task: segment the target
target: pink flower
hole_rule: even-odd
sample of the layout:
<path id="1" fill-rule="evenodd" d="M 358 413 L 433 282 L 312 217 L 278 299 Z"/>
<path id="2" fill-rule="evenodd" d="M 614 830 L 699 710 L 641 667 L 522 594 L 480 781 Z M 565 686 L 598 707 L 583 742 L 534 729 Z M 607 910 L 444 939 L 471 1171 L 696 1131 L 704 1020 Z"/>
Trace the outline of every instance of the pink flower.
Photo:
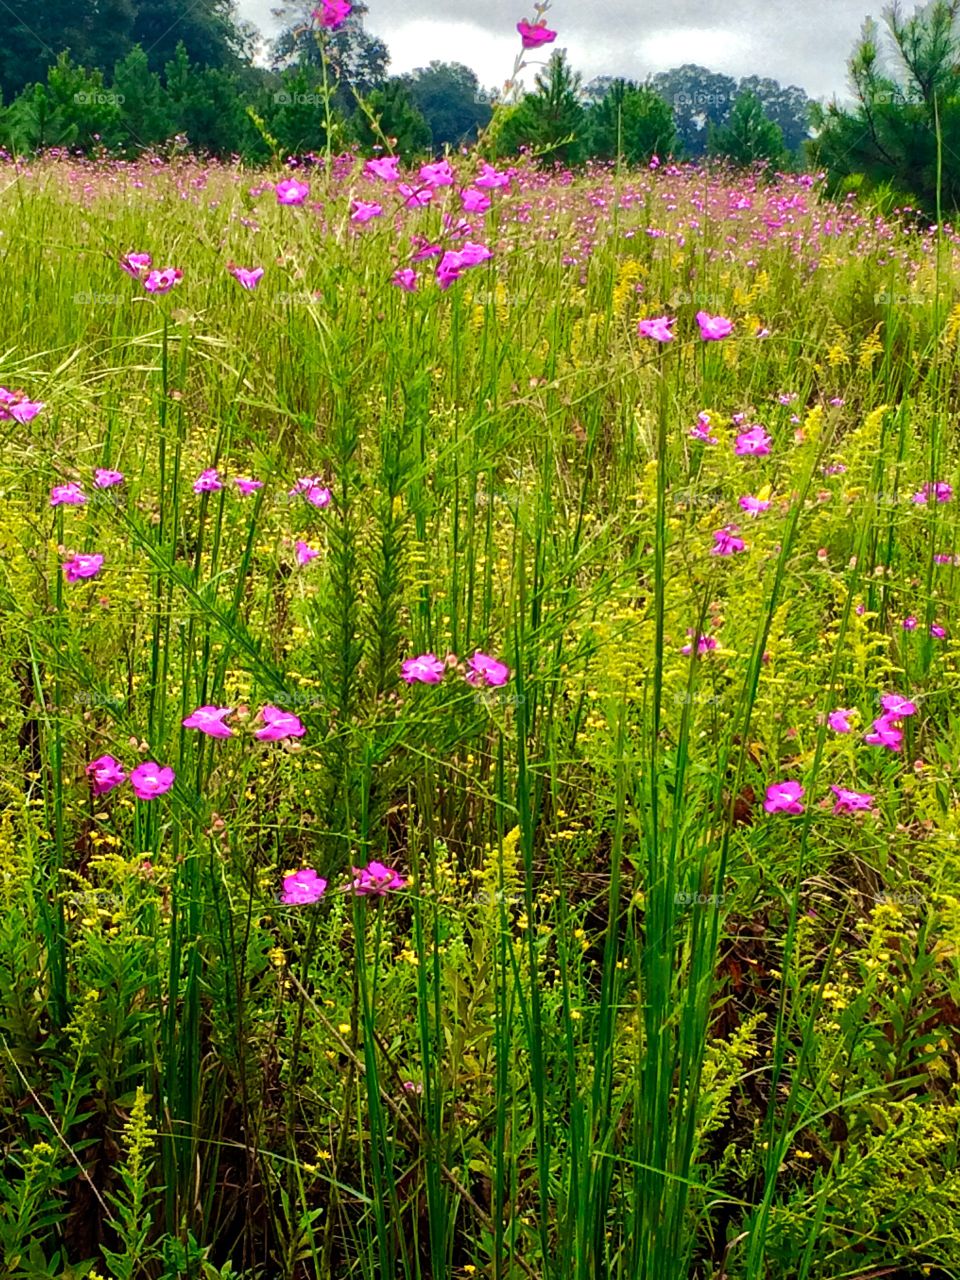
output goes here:
<path id="1" fill-rule="evenodd" d="M 216 468 L 210 468 L 201 473 L 193 486 L 193 491 L 198 494 L 209 492 L 215 492 L 221 490 L 223 486 L 218 472 Z"/>
<path id="2" fill-rule="evenodd" d="M 354 200 L 352 204 L 351 220 L 362 224 L 382 215 L 382 207 L 379 203 Z"/>
<path id="3" fill-rule="evenodd" d="M 182 269 L 169 267 L 165 269 L 150 271 L 143 283 L 144 287 L 148 292 L 158 294 L 167 294 L 181 281 L 183 274 Z"/>
<path id="4" fill-rule="evenodd" d="M 525 20 L 520 20 L 516 28 L 521 37 L 523 50 L 539 49 L 544 44 L 551 43 L 557 38 L 557 32 L 548 29 L 545 23 L 532 24 Z"/>
<path id="5" fill-rule="evenodd" d="M 382 896 L 389 892 L 404 888 L 407 881 L 394 870 L 377 861 L 371 861 L 366 868 L 353 867 L 354 878 L 352 886 L 357 896 Z"/>
<path id="6" fill-rule="evenodd" d="M 223 723 L 224 717 L 230 714 L 231 708 L 227 707 L 219 708 L 215 706 L 206 705 L 198 708 L 181 722 L 184 728 L 195 729 L 208 736 L 220 739 L 226 739 L 234 736 L 230 727 Z"/>
<path id="7" fill-rule="evenodd" d="M 707 341 L 717 341 L 729 336 L 733 331 L 733 323 L 727 318 L 720 316 L 712 316 L 703 311 L 698 311 L 695 317 L 699 326 L 702 340 Z"/>
<path id="8" fill-rule="evenodd" d="M 704 654 L 717 648 L 717 640 L 713 637 L 701 633 L 697 642 L 697 652 L 699 656 L 703 656 Z M 692 651 L 692 643 L 687 643 L 681 648 L 680 652 L 685 655 L 690 655 Z M 689 629 L 686 634 L 692 637 L 693 632 Z"/>
<path id="9" fill-rule="evenodd" d="M 120 762 L 115 759 L 112 755 L 106 754 L 90 762 L 86 768 L 87 775 L 91 778 L 93 794 L 97 796 L 107 793 L 126 779 L 126 774 Z"/>
<path id="10" fill-rule="evenodd" d="M 942 639 L 946 637 L 946 629 L 941 625 L 933 622 L 930 627 L 930 634 L 933 638 Z"/>
<path id="11" fill-rule="evenodd" d="M 769 454 L 770 450 L 771 438 L 761 425 L 757 424 L 738 435 L 735 444 L 735 455 L 740 456 L 763 456 Z"/>
<path id="12" fill-rule="evenodd" d="M 474 187 L 468 187 L 461 192 L 461 199 L 466 212 L 484 212 L 491 207 L 491 198 L 485 192 Z"/>
<path id="13" fill-rule="evenodd" d="M 321 26 L 330 30 L 335 30 L 345 22 L 352 9 L 352 5 L 346 0 L 321 0 L 320 7 L 312 10 L 311 15 Z"/>
<path id="14" fill-rule="evenodd" d="M 932 496 L 938 504 L 949 501 L 953 495 L 953 490 L 951 485 L 945 482 L 925 483 L 920 491 L 912 495 L 912 501 L 919 505 L 925 505 Z"/>
<path id="15" fill-rule="evenodd" d="M 872 732 L 864 735 L 864 742 L 869 745 L 876 745 L 895 752 L 901 751 L 903 740 L 903 733 L 888 717 L 881 717 L 874 720 Z"/>
<path id="16" fill-rule="evenodd" d="M 319 551 L 312 548 L 303 541 L 297 541 L 295 545 L 296 558 L 299 565 L 304 566 L 319 555 Z"/>
<path id="17" fill-rule="evenodd" d="M 408 683 L 420 682 L 430 684 L 437 684 L 441 682 L 445 669 L 445 664 L 431 652 L 404 660 L 402 667 L 402 678 Z"/>
<path id="18" fill-rule="evenodd" d="M 306 868 L 283 877 L 283 892 L 280 902 L 285 905 L 310 905 L 318 901 L 323 895 L 327 886 L 327 881 L 317 875 L 313 869 Z"/>
<path id="19" fill-rule="evenodd" d="M 298 206 L 303 204 L 309 195 L 309 185 L 292 178 L 279 182 L 275 188 L 275 193 L 278 204 L 286 206 Z"/>
<path id="20" fill-rule="evenodd" d="M 293 497 L 301 494 L 309 504 L 320 509 L 327 507 L 332 502 L 332 494 L 329 488 L 323 485 L 321 477 L 301 477 L 289 492 L 288 496 Z"/>
<path id="21" fill-rule="evenodd" d="M 414 292 L 417 288 L 417 273 L 410 267 L 397 269 L 392 278 L 392 283 L 403 289 L 405 292 Z"/>
<path id="22" fill-rule="evenodd" d="M 75 506 L 84 505 L 87 501 L 87 497 L 79 485 L 73 481 L 65 485 L 52 487 L 50 495 L 50 506 L 55 507 L 59 505 L 70 505 Z"/>
<path id="23" fill-rule="evenodd" d="M 479 265 L 493 257 L 493 253 L 488 247 L 476 242 L 466 241 L 458 252 L 462 266 L 469 267 Z"/>
<path id="24" fill-rule="evenodd" d="M 439 257 L 443 255 L 443 250 L 440 244 L 431 243 L 424 238 L 419 236 L 413 236 L 410 241 L 418 247 L 412 256 L 411 261 L 416 262 L 420 262 L 433 257 Z"/>
<path id="25" fill-rule="evenodd" d="M 918 624 L 917 618 L 913 616 L 908 616 L 903 619 L 902 626 L 904 630 L 911 631 L 916 629 Z"/>
<path id="26" fill-rule="evenodd" d="M 889 693 L 881 696 L 881 706 L 883 710 L 885 719 L 898 719 L 916 714 L 916 707 L 914 703 L 901 695 L 894 693 Z"/>
<path id="27" fill-rule="evenodd" d="M 797 399 L 797 392 L 791 392 L 789 393 L 785 393 L 778 395 L 778 401 L 782 406 L 787 406 Z"/>
<path id="28" fill-rule="evenodd" d="M 455 181 L 455 175 L 448 161 L 444 159 L 437 162 L 423 165 L 418 172 L 421 180 L 431 187 L 452 186 Z"/>
<path id="29" fill-rule="evenodd" d="M 785 781 L 768 786 L 764 806 L 765 811 L 769 814 L 780 812 L 791 814 L 800 814 L 805 810 L 801 800 L 804 794 L 804 789 L 800 783 L 793 781 Z"/>
<path id="30" fill-rule="evenodd" d="M 162 767 L 154 761 L 147 761 L 135 767 L 130 774 L 130 782 L 138 799 L 147 801 L 164 794 L 172 788 L 175 780 L 174 770 L 169 767 Z"/>
<path id="31" fill-rule="evenodd" d="M 249 496 L 258 490 L 263 487 L 263 482 L 259 480 L 242 477 L 236 477 L 234 482 L 242 496 Z"/>
<path id="32" fill-rule="evenodd" d="M 739 504 L 742 509 L 752 516 L 769 509 L 771 505 L 771 500 L 761 500 L 751 495 L 744 495 L 739 500 Z"/>
<path id="33" fill-rule="evenodd" d="M 746 545 L 742 539 L 734 535 L 738 534 L 738 527 L 734 525 L 729 525 L 713 533 L 715 544 L 711 550 L 710 554 L 720 556 L 727 556 L 746 550 Z"/>
<path id="34" fill-rule="evenodd" d="M 0 421 L 15 421 L 24 426 L 40 413 L 45 406 L 43 402 L 34 402 L 28 399 L 23 391 L 12 392 L 0 386 Z"/>
<path id="35" fill-rule="evenodd" d="M 368 160 L 365 165 L 365 172 L 369 175 L 390 183 L 395 182 L 399 179 L 398 167 L 399 161 L 397 156 L 387 156 Z"/>
<path id="36" fill-rule="evenodd" d="M 124 480 L 124 476 L 120 471 L 101 468 L 95 470 L 94 482 L 94 486 L 103 489 L 112 487 L 121 484 Z"/>
<path id="37" fill-rule="evenodd" d="M 252 269 L 247 269 L 230 264 L 227 268 L 245 290 L 252 291 L 256 288 L 264 273 L 264 268 L 260 267 Z"/>
<path id="38" fill-rule="evenodd" d="M 261 714 L 265 726 L 257 731 L 254 736 L 260 741 L 278 741 L 291 737 L 303 737 L 306 731 L 305 727 L 297 716 L 271 705 L 263 706 Z"/>
<path id="39" fill-rule="evenodd" d="M 433 188 L 429 186 L 416 188 L 406 183 L 398 183 L 397 188 L 398 193 L 403 197 L 404 203 L 407 208 L 422 207 L 430 204 L 433 196 Z"/>
<path id="40" fill-rule="evenodd" d="M 858 792 L 841 788 L 835 785 L 830 786 L 836 797 L 836 800 L 833 811 L 836 815 L 842 812 L 871 811 L 875 797 L 871 794 Z"/>
<path id="41" fill-rule="evenodd" d="M 508 186 L 512 179 L 508 172 L 498 170 L 487 162 L 483 160 L 480 174 L 474 180 L 474 187 L 491 190 Z"/>
<path id="42" fill-rule="evenodd" d="M 71 559 L 63 563 L 62 567 L 66 581 L 71 584 L 83 579 L 95 577 L 100 571 L 104 562 L 104 556 L 100 554 L 78 554 Z"/>
<path id="43" fill-rule="evenodd" d="M 468 661 L 469 670 L 466 677 L 469 683 L 493 686 L 501 686 L 506 684 L 510 677 L 510 671 L 507 665 L 485 654 L 478 650 Z"/>
<path id="44" fill-rule="evenodd" d="M 707 444 L 717 444 L 716 438 L 711 435 L 711 421 L 709 413 L 702 411 L 698 415 L 698 419 L 696 424 L 689 433 L 690 437 Z"/>
<path id="45" fill-rule="evenodd" d="M 665 315 L 661 317 L 644 319 L 638 322 L 638 336 L 650 338 L 662 343 L 670 342 L 675 338 L 670 326 L 676 323 L 675 318 L 670 318 Z"/>
<path id="46" fill-rule="evenodd" d="M 845 734 L 852 731 L 848 718 L 853 713 L 851 709 L 836 709 L 830 713 L 827 719 L 827 723 L 830 729 L 836 733 Z"/>
<path id="47" fill-rule="evenodd" d="M 936 553 L 933 558 L 935 563 L 939 565 L 953 565 L 955 558 L 952 554 L 940 553 Z"/>
<path id="48" fill-rule="evenodd" d="M 652 155 L 648 166 L 650 170 L 654 171 L 659 168 L 661 163 L 658 155 Z"/>
<path id="49" fill-rule="evenodd" d="M 119 263 L 121 269 L 134 279 L 140 280 L 143 276 L 152 266 L 152 257 L 148 254 L 130 253 L 120 258 Z"/>

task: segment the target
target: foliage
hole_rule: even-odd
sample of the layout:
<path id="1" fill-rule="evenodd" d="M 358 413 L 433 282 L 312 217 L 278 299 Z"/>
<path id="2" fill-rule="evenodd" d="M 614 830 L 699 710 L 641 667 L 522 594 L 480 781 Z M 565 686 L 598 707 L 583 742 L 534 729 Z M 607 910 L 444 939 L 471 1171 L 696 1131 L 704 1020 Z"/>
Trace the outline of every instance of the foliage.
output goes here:
<path id="1" fill-rule="evenodd" d="M 420 67 L 402 77 L 413 104 L 424 117 L 430 127 L 433 149 L 438 152 L 447 147 L 455 148 L 474 140 L 476 136 L 491 120 L 491 107 L 483 99 L 476 73 L 461 64 L 432 61 L 428 67 Z"/>
<path id="2" fill-rule="evenodd" d="M 609 86 L 602 97 L 589 108 L 586 121 L 587 143 L 591 156 L 604 160 L 620 157 L 629 165 L 647 163 L 653 155 L 670 155 L 675 149 L 676 135 L 672 110 L 660 95 L 647 86 L 639 86 L 623 80 L 615 80 Z"/>
<path id="3" fill-rule="evenodd" d="M 766 116 L 761 99 L 751 91 L 743 91 L 735 99 L 726 124 L 718 127 L 711 127 L 708 142 L 708 151 L 711 156 L 724 158 L 741 167 L 758 164 L 774 168 L 784 159 L 784 139 L 780 127 Z"/>
<path id="4" fill-rule="evenodd" d="M 518 104 L 508 109 L 497 129 L 497 147 L 500 155 L 516 154 L 521 148 L 530 149 L 539 156 L 553 162 L 576 164 L 586 157 L 585 128 L 586 114 L 580 99 L 581 76 L 571 69 L 564 51 L 553 51 L 545 69 L 536 74 L 534 91 L 524 95 Z"/>

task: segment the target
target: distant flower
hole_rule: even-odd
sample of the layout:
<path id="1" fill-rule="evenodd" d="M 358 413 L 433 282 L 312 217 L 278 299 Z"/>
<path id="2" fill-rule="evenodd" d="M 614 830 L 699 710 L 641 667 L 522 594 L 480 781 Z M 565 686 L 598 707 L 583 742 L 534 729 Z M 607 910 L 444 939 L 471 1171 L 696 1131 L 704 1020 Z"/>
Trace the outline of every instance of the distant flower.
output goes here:
<path id="1" fill-rule="evenodd" d="M 193 491 L 198 494 L 209 492 L 215 492 L 221 490 L 223 486 L 218 472 L 216 468 L 210 468 L 201 473 L 197 480 L 194 482 Z"/>
<path id="2" fill-rule="evenodd" d="M 797 393 L 793 392 L 788 393 L 782 393 L 778 395 L 778 401 L 781 405 L 786 406 L 797 400 Z"/>
<path id="3" fill-rule="evenodd" d="M 440 257 L 443 253 L 443 249 L 440 244 L 432 243 L 423 237 L 415 236 L 410 239 L 416 247 L 411 259 L 414 263 L 423 261 L 433 257 Z"/>
<path id="4" fill-rule="evenodd" d="M 709 413 L 702 411 L 698 415 L 698 419 L 696 424 L 689 433 L 690 437 L 707 444 L 717 444 L 716 438 L 711 435 L 711 419 Z"/>
<path id="5" fill-rule="evenodd" d="M 402 196 L 406 207 L 411 208 L 421 207 L 430 204 L 433 196 L 433 188 L 429 186 L 414 187 L 406 183 L 398 183 L 397 188 L 398 193 Z"/>
<path id="6" fill-rule="evenodd" d="M 290 737 L 303 737 L 306 731 L 305 727 L 297 716 L 271 705 L 263 706 L 260 714 L 264 722 L 264 727 L 256 731 L 254 736 L 260 741 L 277 741 Z"/>
<path id="7" fill-rule="evenodd" d="M 671 327 L 676 320 L 665 315 L 660 317 L 643 319 L 638 323 L 638 336 L 650 338 L 662 343 L 671 342 L 675 337 Z"/>
<path id="8" fill-rule="evenodd" d="M 445 672 L 445 664 L 431 652 L 404 660 L 402 667 L 402 678 L 408 683 L 417 682 L 431 684 L 440 683 Z"/>
<path id="9" fill-rule="evenodd" d="M 120 258 L 119 263 L 121 269 L 134 279 L 140 280 L 143 276 L 152 267 L 152 259 L 150 254 L 130 253 Z"/>
<path id="10" fill-rule="evenodd" d="M 946 637 L 946 629 L 941 625 L 933 622 L 930 627 L 930 634 L 933 638 L 942 639 Z"/>
<path id="11" fill-rule="evenodd" d="M 950 565 L 954 564 L 955 558 L 952 554 L 942 553 L 938 553 L 933 556 L 934 562 L 938 565 Z"/>
<path id="12" fill-rule="evenodd" d="M 853 713 L 851 709 L 836 709 L 827 716 L 827 723 L 830 729 L 835 732 L 841 734 L 845 734 L 853 731 L 849 722 L 849 718 Z"/>
<path id="13" fill-rule="evenodd" d="M 734 525 L 728 525 L 723 528 L 714 532 L 713 536 L 715 541 L 710 553 L 717 556 L 727 556 L 746 550 L 746 543 L 737 536 L 738 527 Z"/>
<path id="14" fill-rule="evenodd" d="M 484 212 L 491 207 L 491 197 L 481 190 L 474 187 L 467 187 L 461 193 L 461 198 L 464 210 L 468 212 Z"/>
<path id="15" fill-rule="evenodd" d="M 264 267 L 249 269 L 230 264 L 228 269 L 246 291 L 254 291 L 264 275 Z"/>
<path id="16" fill-rule="evenodd" d="M 358 200 L 353 200 L 352 206 L 351 220 L 362 224 L 382 215 L 383 210 L 381 205 L 376 202 L 369 202 Z"/>
<path id="17" fill-rule="evenodd" d="M 406 880 L 394 870 L 377 861 L 371 861 L 366 868 L 353 867 L 354 878 L 352 886 L 357 896 L 382 896 L 389 892 L 401 889 L 406 886 Z"/>
<path id="18" fill-rule="evenodd" d="M 104 562 L 104 556 L 100 554 L 79 554 L 62 564 L 65 580 L 69 583 L 74 583 L 80 580 L 95 577 L 100 571 Z"/>
<path id="19" fill-rule="evenodd" d="M 945 482 L 925 483 L 921 490 L 912 495 L 912 501 L 918 505 L 925 505 L 932 496 L 938 504 L 949 501 L 953 495 L 953 490 L 951 485 Z"/>
<path id="20" fill-rule="evenodd" d="M 700 329 L 700 336 L 705 341 L 717 341 L 727 337 L 733 332 L 733 322 L 723 316 L 712 316 L 704 311 L 698 311 L 695 316 Z"/>
<path id="21" fill-rule="evenodd" d="M 275 188 L 275 193 L 278 204 L 286 206 L 303 205 L 309 194 L 309 185 L 292 178 L 279 182 Z"/>
<path id="22" fill-rule="evenodd" d="M 864 742 L 869 745 L 875 745 L 898 753 L 902 749 L 903 737 L 902 730 L 887 717 L 880 717 L 873 721 L 872 731 L 864 736 Z"/>
<path id="23" fill-rule="evenodd" d="M 909 631 L 915 630 L 917 628 L 918 622 L 917 618 L 913 616 L 908 616 L 903 619 L 902 624 L 903 629 Z"/>
<path id="24" fill-rule="evenodd" d="M 771 500 L 762 500 L 757 497 L 750 495 L 744 495 L 739 500 L 739 504 L 742 509 L 752 516 L 754 516 L 769 509 L 771 505 Z"/>
<path id="25" fill-rule="evenodd" d="M 249 496 L 263 487 L 263 482 L 259 480 L 242 477 L 235 477 L 234 483 L 243 496 Z"/>
<path id="26" fill-rule="evenodd" d="M 701 633 L 698 638 L 697 645 L 697 652 L 700 657 L 717 648 L 717 642 L 716 638 Z M 681 654 L 689 656 L 692 652 L 692 643 L 688 642 L 680 650 Z M 686 634 L 692 638 L 693 632 L 689 629 Z"/>
<path id="27" fill-rule="evenodd" d="M 881 705 L 886 719 L 897 719 L 914 715 L 917 709 L 914 703 L 901 695 L 896 693 L 889 693 L 881 696 Z"/>
<path id="28" fill-rule="evenodd" d="M 417 273 L 410 267 L 397 269 L 392 278 L 392 283 L 398 286 L 407 292 L 412 292 L 416 291 L 417 285 Z"/>
<path id="29" fill-rule="evenodd" d="M 120 471 L 102 468 L 98 468 L 95 472 L 94 481 L 94 486 L 103 489 L 115 486 L 124 482 L 124 475 Z"/>
<path id="30" fill-rule="evenodd" d="M 488 162 L 484 161 L 481 167 L 481 172 L 474 180 L 473 185 L 478 188 L 490 190 L 497 189 L 508 186 L 512 179 L 508 172 L 498 170 Z"/>
<path id="31" fill-rule="evenodd" d="M 555 41 L 558 32 L 548 29 L 545 23 L 533 24 L 521 19 L 516 28 L 521 37 L 523 50 L 539 49 L 542 45 Z"/>
<path id="32" fill-rule="evenodd" d="M 344 23 L 352 10 L 352 5 L 346 0 L 321 0 L 321 6 L 311 11 L 311 15 L 321 26 L 334 31 Z"/>
<path id="33" fill-rule="evenodd" d="M 299 871 L 284 876 L 281 903 L 285 905 L 310 905 L 318 901 L 323 895 L 327 886 L 327 881 L 317 875 L 313 869 L 305 868 Z"/>
<path id="34" fill-rule="evenodd" d="M 770 450 L 771 439 L 762 426 L 758 424 L 739 434 L 735 443 L 735 455 L 740 456 L 763 456 L 769 454 Z"/>
<path id="35" fill-rule="evenodd" d="M 76 482 L 71 482 L 64 485 L 52 487 L 50 495 L 50 506 L 69 505 L 76 506 L 83 505 L 87 502 L 87 498 L 81 487 Z"/>
<path id="36" fill-rule="evenodd" d="M 174 770 L 169 767 L 162 767 L 154 761 L 148 761 L 137 766 L 131 771 L 130 781 L 137 798 L 143 800 L 150 800 L 167 792 L 172 788 L 175 780 Z"/>
<path id="37" fill-rule="evenodd" d="M 226 739 L 234 736 L 230 727 L 223 723 L 224 717 L 230 714 L 231 708 L 227 707 L 219 708 L 215 706 L 206 705 L 198 708 L 188 716 L 181 721 L 184 728 L 195 729 L 208 736 L 220 739 Z"/>
<path id="38" fill-rule="evenodd" d="M 844 399 L 840 397 L 834 397 L 829 399 L 828 403 L 834 407 L 840 407 L 844 405 Z"/>
<path id="39" fill-rule="evenodd" d="M 181 269 L 168 267 L 167 269 L 150 271 L 143 283 L 145 289 L 150 293 L 163 294 L 169 293 L 182 279 L 183 273 Z"/>
<path id="40" fill-rule="evenodd" d="M 91 779 L 94 796 L 105 794 L 121 783 L 126 779 L 126 774 L 120 762 L 115 759 L 112 755 L 106 754 L 90 762 L 86 768 L 86 773 Z"/>
<path id="41" fill-rule="evenodd" d="M 859 793 L 855 791 L 844 789 L 835 785 L 830 786 L 836 797 L 833 813 L 838 814 L 842 812 L 871 811 L 874 801 L 874 795 L 867 793 Z"/>
<path id="42" fill-rule="evenodd" d="M 501 686 L 506 684 L 510 677 L 510 671 L 507 665 L 483 653 L 478 650 L 468 661 L 469 670 L 465 678 L 471 683 L 485 684 L 491 686 Z"/>
<path id="43" fill-rule="evenodd" d="M 419 178 L 431 187 L 452 186 L 455 181 L 454 171 L 447 160 L 443 159 L 437 162 L 423 165 L 419 171 Z"/>
<path id="44" fill-rule="evenodd" d="M 301 477 L 290 491 L 288 496 L 294 497 L 301 494 L 309 504 L 320 509 L 327 507 L 332 502 L 332 494 L 329 488 L 323 485 L 321 477 Z"/>
<path id="45" fill-rule="evenodd" d="M 767 786 L 764 804 L 765 811 L 770 814 L 780 812 L 791 814 L 800 814 L 805 810 L 801 801 L 804 794 L 804 789 L 800 783 L 793 781 L 785 781 Z"/>
<path id="46" fill-rule="evenodd" d="M 657 154 L 652 155 L 648 166 L 650 170 L 657 170 L 660 166 L 660 160 Z"/>
<path id="47" fill-rule="evenodd" d="M 843 474 L 847 471 L 845 465 L 841 463 L 836 463 L 823 466 L 823 474 L 826 476 L 830 476 L 836 474 Z"/>
<path id="48" fill-rule="evenodd" d="M 297 561 L 300 566 L 306 565 L 313 559 L 319 556 L 320 552 L 302 541 L 297 541 L 295 545 L 295 552 Z"/>
<path id="49" fill-rule="evenodd" d="M 365 173 L 386 182 L 396 182 L 399 177 L 398 169 L 399 159 L 395 156 L 387 156 L 368 160 L 365 165 Z"/>

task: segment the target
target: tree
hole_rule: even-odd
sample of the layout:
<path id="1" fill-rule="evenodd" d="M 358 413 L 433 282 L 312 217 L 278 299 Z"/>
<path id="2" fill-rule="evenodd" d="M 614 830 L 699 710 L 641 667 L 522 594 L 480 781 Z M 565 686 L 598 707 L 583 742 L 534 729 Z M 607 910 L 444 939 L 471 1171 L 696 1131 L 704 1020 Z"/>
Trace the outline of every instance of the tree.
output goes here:
<path id="1" fill-rule="evenodd" d="M 76 63 L 105 71 L 130 50 L 136 9 L 134 0 L 43 0 L 3 0 L 0 42 L 0 90 L 12 96 L 30 84 L 42 83 L 60 52 L 69 51 Z"/>
<path id="2" fill-rule="evenodd" d="M 760 99 L 752 91 L 743 91 L 735 98 L 727 124 L 709 129 L 708 152 L 713 156 L 727 159 L 738 165 L 747 166 L 759 163 L 772 167 L 781 163 L 784 156 L 784 144 L 782 131 L 778 125 L 766 117 Z"/>
<path id="3" fill-rule="evenodd" d="M 713 72 L 694 64 L 686 64 L 680 67 L 654 76 L 650 84 L 673 109 L 678 137 L 684 152 L 691 157 L 698 158 L 705 155 L 710 125 L 718 128 L 727 122 L 732 104 L 737 95 L 737 82 L 731 77 Z"/>
<path id="4" fill-rule="evenodd" d="M 191 61 L 203 67 L 236 69 L 241 62 L 245 43 L 245 31 L 237 22 L 233 0 L 191 0 L 191 4 L 179 0 L 136 0 L 137 13 L 131 38 L 145 50 L 151 70 L 160 70 L 176 56 L 177 47 L 182 43 Z"/>
<path id="5" fill-rule="evenodd" d="M 166 89 L 179 133 L 185 134 L 192 149 L 217 155 L 241 154 L 255 155 L 261 150 L 261 142 L 249 120 L 236 77 L 228 71 L 209 67 L 199 68 L 191 64 L 184 44 L 180 43 L 165 70 Z"/>
<path id="6" fill-rule="evenodd" d="M 778 125 L 782 131 L 785 149 L 798 155 L 810 136 L 811 119 L 810 115 L 811 101 L 803 89 L 795 85 L 784 87 L 772 79 L 753 76 L 742 78 L 739 83 L 739 94 L 748 91 L 753 92 L 761 102 L 766 117 Z"/>
<path id="7" fill-rule="evenodd" d="M 133 48 L 124 59 L 115 65 L 112 88 L 122 106 L 124 137 L 119 141 L 124 150 L 136 152 L 156 146 L 177 132 L 171 104 L 158 74 L 149 70 L 147 56 L 139 45 Z"/>
<path id="8" fill-rule="evenodd" d="M 850 107 L 835 102 L 813 108 L 815 138 L 810 148 L 813 159 L 827 170 L 831 193 L 853 184 L 866 191 L 881 189 L 908 198 L 932 214 L 937 207 L 938 127 L 941 139 L 941 200 L 943 207 L 960 208 L 960 87 L 957 76 L 960 63 L 959 0 L 934 0 L 905 19 L 897 4 L 886 11 L 887 50 L 883 49 L 881 29 L 871 18 L 866 21 L 849 63 L 850 79 L 856 102 Z"/>
<path id="9" fill-rule="evenodd" d="M 268 94 L 266 105 L 262 113 L 270 131 L 284 153 L 292 155 L 323 151 L 326 147 L 327 114 L 324 107 L 323 86 L 315 68 L 303 66 L 282 73 L 279 89 Z M 334 149 L 340 149 L 344 141 L 344 118 L 331 103 L 331 144 Z"/>
<path id="10" fill-rule="evenodd" d="M 406 159 L 429 150 L 431 143 L 430 129 L 425 119 L 413 104 L 403 81 L 398 78 L 389 80 L 382 88 L 373 90 L 365 101 L 367 111 L 377 120 L 379 131 L 374 129 L 366 112 L 358 108 L 351 122 L 355 138 L 367 152 L 383 145 L 383 136 L 387 139 L 394 154 Z"/>
<path id="11" fill-rule="evenodd" d="M 272 62 L 275 69 L 307 66 L 319 71 L 321 67 L 321 47 L 325 48 L 331 72 L 335 81 L 333 102 L 345 113 L 351 112 L 355 105 L 355 93 L 364 96 L 386 84 L 389 52 L 383 40 L 366 32 L 362 21 L 369 8 L 362 2 L 355 3 L 348 18 L 336 31 L 319 33 L 311 18 L 311 10 L 316 7 L 316 0 L 297 0 L 272 11 L 275 17 L 286 25 L 272 45 Z"/>
<path id="12" fill-rule="evenodd" d="M 639 86 L 623 79 L 611 81 L 603 97 L 588 109 L 586 127 L 590 155 L 608 160 L 620 156 L 629 164 L 647 163 L 654 154 L 668 154 L 675 148 L 676 132 L 673 113 L 668 103 L 649 86 Z"/>
<path id="13" fill-rule="evenodd" d="M 33 85 L 21 93 L 4 115 L 4 131 L 14 149 L 20 151 L 56 146 L 92 149 L 102 141 L 108 145 L 115 142 L 121 131 L 121 115 L 115 94 L 108 91 L 100 70 L 90 71 L 73 63 L 65 51 L 47 71 L 46 83 Z"/>
<path id="14" fill-rule="evenodd" d="M 401 77 L 408 91 L 411 100 L 427 121 L 431 131 L 433 147 L 438 152 L 448 145 L 455 147 L 474 139 L 490 120 L 492 109 L 482 96 L 478 79 L 474 72 L 461 64 L 432 61 L 427 68 L 421 67 Z"/>
<path id="15" fill-rule="evenodd" d="M 585 111 L 581 101 L 581 76 L 570 69 L 564 50 L 555 50 L 545 70 L 536 75 L 534 92 L 526 94 L 505 118 L 495 140 L 499 154 L 511 154 L 523 147 L 530 147 L 545 158 L 568 164 L 579 163 L 586 156 L 585 133 Z"/>

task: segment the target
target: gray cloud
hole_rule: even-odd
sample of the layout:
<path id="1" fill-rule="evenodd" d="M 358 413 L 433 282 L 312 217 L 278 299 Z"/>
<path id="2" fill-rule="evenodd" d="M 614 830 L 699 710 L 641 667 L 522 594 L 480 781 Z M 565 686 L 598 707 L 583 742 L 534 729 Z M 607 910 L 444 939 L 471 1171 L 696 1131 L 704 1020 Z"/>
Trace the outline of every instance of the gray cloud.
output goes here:
<path id="1" fill-rule="evenodd" d="M 846 63 L 865 16 L 879 16 L 884 0 L 724 0 L 609 0 L 574 3 L 556 0 L 547 20 L 560 33 L 556 47 L 565 47 L 574 66 L 588 78 L 603 73 L 638 78 L 691 61 L 734 76 L 768 75 L 786 84 L 799 84 L 814 97 L 846 94 Z M 484 85 L 497 85 L 508 75 L 519 43 L 514 27 L 519 17 L 534 17 L 525 0 L 441 0 L 369 0 L 368 29 L 385 39 L 392 54 L 391 71 L 398 73 L 437 58 L 472 65 Z M 273 28 L 269 0 L 239 0 L 242 13 L 268 34 Z"/>

